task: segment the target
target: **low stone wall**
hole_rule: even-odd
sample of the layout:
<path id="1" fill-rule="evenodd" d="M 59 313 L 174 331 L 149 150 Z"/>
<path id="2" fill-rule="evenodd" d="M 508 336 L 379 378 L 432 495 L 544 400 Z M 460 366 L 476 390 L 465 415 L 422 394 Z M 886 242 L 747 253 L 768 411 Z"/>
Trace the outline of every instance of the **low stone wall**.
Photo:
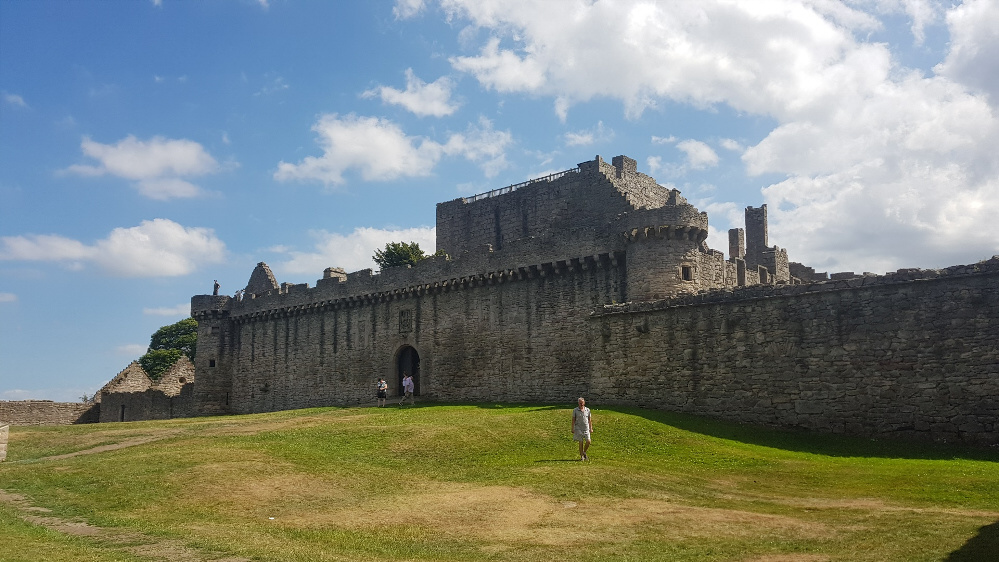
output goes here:
<path id="1" fill-rule="evenodd" d="M 0 425 L 0 462 L 5 461 L 7 454 L 7 444 L 9 432 L 9 425 Z"/>
<path id="2" fill-rule="evenodd" d="M 62 425 L 86 423 L 96 423 L 99 419 L 100 404 L 82 403 L 65 403 L 48 401 L 29 400 L 25 401 L 0 401 L 0 424 L 8 424 L 16 426 L 35 425 Z"/>

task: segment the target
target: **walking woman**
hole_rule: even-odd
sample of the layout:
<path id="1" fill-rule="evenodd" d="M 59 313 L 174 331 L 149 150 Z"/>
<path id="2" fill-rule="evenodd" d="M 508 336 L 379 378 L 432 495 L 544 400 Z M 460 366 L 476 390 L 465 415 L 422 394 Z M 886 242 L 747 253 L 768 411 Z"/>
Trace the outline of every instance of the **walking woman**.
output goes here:
<path id="1" fill-rule="evenodd" d="M 574 440 L 579 443 L 579 448 L 580 460 L 584 461 L 588 460 L 587 451 L 591 443 L 592 422 L 590 409 L 586 407 L 584 398 L 580 397 L 578 400 L 578 406 L 573 410 L 572 429 Z"/>

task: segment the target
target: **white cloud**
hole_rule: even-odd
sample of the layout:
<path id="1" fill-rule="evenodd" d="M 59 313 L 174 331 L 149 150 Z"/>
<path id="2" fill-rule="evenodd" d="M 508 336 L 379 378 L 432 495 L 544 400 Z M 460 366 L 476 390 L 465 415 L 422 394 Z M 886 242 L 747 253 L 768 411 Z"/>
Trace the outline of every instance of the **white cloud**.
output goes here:
<path id="1" fill-rule="evenodd" d="M 677 139 L 675 136 L 661 137 L 653 135 L 651 138 L 651 142 L 654 144 L 671 144 L 677 141 Z"/>
<path id="2" fill-rule="evenodd" d="M 415 114 L 422 117 L 426 116 L 443 117 L 453 114 L 459 106 L 450 102 L 451 91 L 453 87 L 452 81 L 447 77 L 442 77 L 432 83 L 428 84 L 419 79 L 410 68 L 405 71 L 407 84 L 405 92 L 386 86 L 366 91 L 361 95 L 366 98 L 379 97 L 385 103 L 401 106 Z"/>
<path id="3" fill-rule="evenodd" d="M 192 272 L 200 265 L 221 262 L 225 255 L 225 244 L 215 236 L 213 229 L 194 227 L 185 227 L 167 219 L 155 219 L 130 228 L 116 228 L 107 237 L 90 245 L 58 235 L 25 235 L 0 238 L 0 260 L 59 262 L 76 269 L 87 263 L 96 264 L 113 277 L 148 277 L 185 275 Z"/>
<path id="4" fill-rule="evenodd" d="M 203 193 L 200 188 L 180 178 L 200 176 L 216 172 L 220 169 L 218 164 L 199 143 L 184 139 L 175 140 L 157 136 L 147 141 L 142 141 L 131 135 L 113 145 L 103 144 L 84 137 L 80 147 L 86 156 L 98 161 L 98 165 L 70 165 L 65 171 L 84 176 L 96 176 L 111 175 L 130 180 L 140 193 L 151 198 L 164 200 L 173 198 L 194 197 Z"/>
<path id="5" fill-rule="evenodd" d="M 665 2 L 637 0 L 529 0 L 513 4 L 496 0 L 440 0 L 440 4 L 456 28 L 465 20 L 484 35 L 477 54 L 451 57 L 452 67 L 475 77 L 485 88 L 552 97 L 562 119 L 571 105 L 597 98 L 618 99 L 630 118 L 665 101 L 704 109 L 723 104 L 740 114 L 763 116 L 776 124 L 760 143 L 745 148 L 742 157 L 749 174 L 776 174 L 789 178 L 765 189 L 773 238 L 788 245 L 793 259 L 823 267 L 877 271 L 902 267 L 943 265 L 987 257 L 999 251 L 999 222 L 992 219 L 999 210 L 999 119 L 995 110 L 999 93 L 999 73 L 987 71 L 999 66 L 999 5 L 993 0 L 970 0 L 947 9 L 945 19 L 951 35 L 948 55 L 932 75 L 903 67 L 886 44 L 864 39 L 884 27 L 879 17 L 903 12 L 910 18 L 916 43 L 941 14 L 944 5 L 923 0 L 862 0 L 842 2 L 808 0 Z M 713 165 L 718 154 L 687 143 L 688 168 Z M 676 169 L 655 156 L 649 159 L 650 169 Z"/>
<path id="6" fill-rule="evenodd" d="M 22 96 L 5 92 L 3 94 L 3 100 L 8 104 L 17 107 L 23 108 L 27 108 L 28 104 L 24 100 Z"/>
<path id="7" fill-rule="evenodd" d="M 689 139 L 677 143 L 677 148 L 684 152 L 687 158 L 686 165 L 691 169 L 699 170 L 715 166 L 719 163 L 719 157 L 710 146 L 700 141 Z"/>
<path id="8" fill-rule="evenodd" d="M 969 86 L 985 92 L 990 96 L 993 107 L 999 107 L 999 65 L 999 3 L 992 0 L 969 0 L 953 8 L 947 12 L 946 18 L 951 37 L 950 50 L 944 62 L 934 68 L 937 73 Z"/>
<path id="9" fill-rule="evenodd" d="M 499 39 L 494 38 L 484 46 L 479 57 L 453 57 L 450 61 L 455 69 L 473 74 L 485 86 L 501 92 L 533 91 L 542 88 L 546 82 L 543 64 L 535 58 L 529 55 L 522 58 L 513 51 L 499 48 Z"/>
<path id="10" fill-rule="evenodd" d="M 505 156 L 505 151 L 512 143 L 512 134 L 508 131 L 494 131 L 492 121 L 480 116 L 478 126 L 470 124 L 464 133 L 452 134 L 443 148 L 445 154 L 452 156 L 457 155 L 480 165 L 487 177 L 493 177 L 508 166 Z"/>
<path id="11" fill-rule="evenodd" d="M 256 97 L 269 96 L 290 89 L 289 83 L 288 85 L 282 76 L 278 76 L 271 78 L 269 74 L 264 77 L 268 79 L 268 81 L 262 88 L 252 95 Z"/>
<path id="12" fill-rule="evenodd" d="M 646 164 L 651 174 L 656 174 L 665 169 L 665 168 L 662 162 L 662 158 L 658 156 L 651 156 L 646 159 Z"/>
<path id="13" fill-rule="evenodd" d="M 436 229 L 432 227 L 397 229 L 358 228 L 348 235 L 328 232 L 324 230 L 309 232 L 316 241 L 313 251 L 307 252 L 288 251 L 290 259 L 275 265 L 275 270 L 287 275 L 321 275 L 326 267 L 342 267 L 349 272 L 369 268 L 378 269 L 372 258 L 376 249 L 383 249 L 388 242 L 417 242 L 426 254 L 432 254 L 436 248 Z"/>
<path id="14" fill-rule="evenodd" d="M 135 185 L 136 189 L 143 195 L 152 199 L 163 200 L 168 200 L 174 198 L 188 198 L 198 196 L 202 194 L 202 190 L 197 186 L 179 178 L 153 178 L 139 181 Z"/>
<path id="15" fill-rule="evenodd" d="M 396 4 L 393 8 L 393 12 L 397 19 L 406 19 L 416 15 L 423 10 L 425 4 L 425 0 L 397 0 Z"/>
<path id="16" fill-rule="evenodd" d="M 603 122 L 599 121 L 593 129 L 574 132 L 567 132 L 564 137 L 567 146 L 588 146 L 598 142 L 605 142 L 613 139 L 614 135 L 613 131 L 606 131 Z"/>
<path id="17" fill-rule="evenodd" d="M 10 293 L 0 292 L 0 303 L 17 302 L 18 298 L 16 294 Z"/>
<path id="18" fill-rule="evenodd" d="M 327 185 L 338 185 L 344 183 L 343 173 L 349 169 L 358 169 L 364 181 L 384 181 L 404 177 L 428 176 L 444 152 L 439 144 L 430 140 L 407 136 L 398 125 L 385 119 L 357 116 L 352 114 L 341 117 L 334 113 L 322 116 L 312 128 L 320 137 L 316 140 L 325 152 L 321 157 L 307 157 L 298 164 L 280 162 L 274 178 L 280 181 L 319 181 Z"/>
<path id="19" fill-rule="evenodd" d="M 470 125 L 464 133 L 452 134 L 444 145 L 426 138 L 407 136 L 397 124 L 386 119 L 371 117 L 363 117 L 352 114 L 341 117 L 336 114 L 322 115 L 312 129 L 319 135 L 317 141 L 325 153 L 318 157 L 308 156 L 296 165 L 281 161 L 273 177 L 280 181 L 318 181 L 328 185 L 339 185 L 345 183 L 343 173 L 350 169 L 357 169 L 364 181 L 386 181 L 404 177 L 428 176 L 443 156 L 461 156 L 479 164 L 489 177 L 506 166 L 504 150 L 513 142 L 509 131 L 494 131 L 490 121 L 481 117 L 478 125 Z"/>
<path id="20" fill-rule="evenodd" d="M 138 344 L 124 344 L 115 347 L 114 352 L 117 355 L 135 358 L 137 358 L 145 354 L 148 349 L 148 345 Z M 188 310 L 190 307 L 188 304 Z"/>
<path id="21" fill-rule="evenodd" d="M 732 139 L 724 138 L 726 139 L 721 139 L 719 144 L 724 148 L 731 151 L 736 152 L 742 152 L 744 149 L 743 145 L 736 140 Z"/>
<path id="22" fill-rule="evenodd" d="M 190 315 L 191 310 L 191 306 L 189 302 L 185 302 L 172 307 L 143 308 L 143 314 L 147 315 L 166 316 L 181 316 L 185 317 Z"/>

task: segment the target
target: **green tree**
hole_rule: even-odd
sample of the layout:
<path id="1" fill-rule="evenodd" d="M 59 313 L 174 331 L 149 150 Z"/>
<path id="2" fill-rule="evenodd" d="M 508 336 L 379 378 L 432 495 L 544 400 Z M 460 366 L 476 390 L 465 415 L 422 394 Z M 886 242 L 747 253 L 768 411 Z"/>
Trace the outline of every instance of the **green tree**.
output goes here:
<path id="1" fill-rule="evenodd" d="M 151 337 L 151 342 L 146 354 L 139 358 L 139 363 L 151 378 L 157 379 L 184 354 L 193 362 L 196 351 L 198 322 L 192 318 L 187 318 L 174 324 L 159 328 Z"/>
<path id="2" fill-rule="evenodd" d="M 381 269 L 405 265 L 414 265 L 426 257 L 423 251 L 416 242 L 391 242 L 386 244 L 384 250 L 376 250 L 373 259 Z"/>

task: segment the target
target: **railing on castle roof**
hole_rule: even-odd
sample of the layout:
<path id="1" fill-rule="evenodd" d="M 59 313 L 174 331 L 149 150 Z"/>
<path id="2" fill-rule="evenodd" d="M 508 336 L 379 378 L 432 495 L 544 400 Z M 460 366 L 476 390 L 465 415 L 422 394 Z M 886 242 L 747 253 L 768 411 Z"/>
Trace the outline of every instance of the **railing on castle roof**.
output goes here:
<path id="1" fill-rule="evenodd" d="M 512 192 L 522 187 L 536 183 L 545 182 L 550 182 L 572 173 L 579 173 L 581 169 L 577 167 L 572 169 L 562 171 L 508 186 L 472 196 L 473 197 L 463 198 L 465 203 L 470 203 L 476 201 L 501 195 Z"/>

